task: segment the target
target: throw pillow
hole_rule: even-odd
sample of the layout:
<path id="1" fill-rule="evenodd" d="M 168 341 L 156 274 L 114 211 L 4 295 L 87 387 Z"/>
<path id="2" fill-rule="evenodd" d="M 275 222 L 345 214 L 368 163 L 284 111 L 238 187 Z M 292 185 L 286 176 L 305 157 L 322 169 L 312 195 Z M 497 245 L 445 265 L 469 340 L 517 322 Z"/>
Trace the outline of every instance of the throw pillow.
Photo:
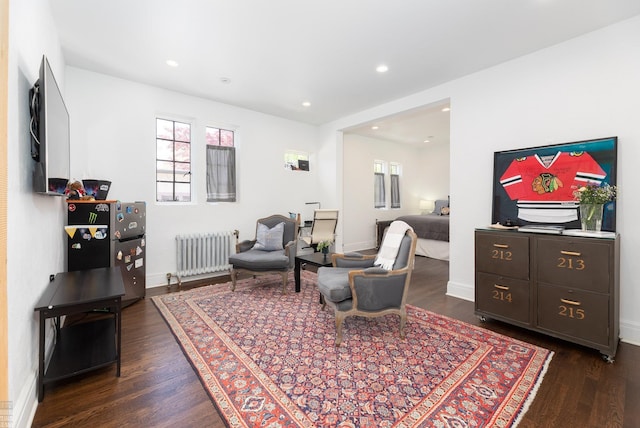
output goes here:
<path id="1" fill-rule="evenodd" d="M 261 223 L 258 224 L 256 238 L 256 242 L 252 248 L 266 251 L 283 250 L 283 245 L 284 222 L 281 222 L 271 228 Z"/>
<path id="2" fill-rule="evenodd" d="M 443 215 L 442 210 L 444 207 L 448 207 L 448 200 L 436 200 L 435 203 L 435 208 L 433 212 L 434 213 L 438 215 Z"/>
<path id="3" fill-rule="evenodd" d="M 441 212 L 440 214 L 443 215 L 449 215 L 450 213 L 450 207 L 442 207 Z"/>

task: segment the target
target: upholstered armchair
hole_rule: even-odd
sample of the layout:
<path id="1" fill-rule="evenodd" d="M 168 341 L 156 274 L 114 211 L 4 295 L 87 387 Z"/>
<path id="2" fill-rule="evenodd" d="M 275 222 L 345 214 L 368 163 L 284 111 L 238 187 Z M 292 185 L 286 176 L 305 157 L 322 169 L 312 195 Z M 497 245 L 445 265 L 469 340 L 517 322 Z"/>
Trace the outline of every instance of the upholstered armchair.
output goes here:
<path id="1" fill-rule="evenodd" d="M 342 337 L 342 326 L 344 319 L 348 316 L 378 317 L 389 314 L 398 314 L 400 318 L 400 337 L 405 338 L 406 310 L 405 305 L 414 263 L 417 235 L 409 227 L 400 239 L 397 254 L 390 269 L 374 266 L 375 261 L 380 259 L 380 255 L 364 255 L 357 253 L 331 255 L 333 267 L 322 267 L 318 269 L 318 288 L 323 299 L 323 309 L 327 305 L 333 308 L 335 314 L 336 336 L 335 346 L 341 345 Z M 385 247 L 384 240 L 381 253 Z"/>
<path id="2" fill-rule="evenodd" d="M 256 220 L 256 238 L 252 240 L 246 240 L 236 244 L 236 254 L 229 256 L 229 263 L 231 267 L 232 290 L 235 291 L 237 277 L 240 272 L 247 272 L 254 276 L 265 274 L 281 274 L 283 284 L 283 294 L 286 294 L 286 288 L 288 277 L 288 273 L 294 269 L 297 246 L 298 224 L 296 220 L 280 215 L 274 215 Z"/>

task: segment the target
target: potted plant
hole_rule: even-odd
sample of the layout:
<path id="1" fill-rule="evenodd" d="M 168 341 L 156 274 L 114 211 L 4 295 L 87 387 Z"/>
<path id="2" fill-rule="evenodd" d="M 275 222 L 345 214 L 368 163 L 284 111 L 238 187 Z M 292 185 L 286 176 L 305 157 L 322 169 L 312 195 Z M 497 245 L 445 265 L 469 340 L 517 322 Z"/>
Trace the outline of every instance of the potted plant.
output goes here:
<path id="1" fill-rule="evenodd" d="M 574 199 L 579 202 L 580 212 L 580 217 L 582 230 L 586 230 L 601 231 L 603 212 L 603 208 L 606 203 L 616 200 L 617 192 L 617 188 L 608 184 L 600 185 L 589 184 L 574 191 Z"/>
<path id="2" fill-rule="evenodd" d="M 326 240 L 319 242 L 317 245 L 317 250 L 322 252 L 324 255 L 328 254 L 330 246 L 331 246 L 333 242 L 330 240 Z"/>

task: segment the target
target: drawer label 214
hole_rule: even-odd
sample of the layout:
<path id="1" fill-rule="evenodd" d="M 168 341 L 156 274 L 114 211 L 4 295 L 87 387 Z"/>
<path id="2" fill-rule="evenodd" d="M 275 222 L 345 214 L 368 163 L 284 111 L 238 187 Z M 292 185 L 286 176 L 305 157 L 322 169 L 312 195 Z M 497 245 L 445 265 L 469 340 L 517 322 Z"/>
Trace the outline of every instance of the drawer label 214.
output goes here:
<path id="1" fill-rule="evenodd" d="M 512 301 L 512 295 L 510 291 L 509 292 L 509 287 L 503 286 L 496 284 L 494 284 L 494 290 L 492 290 L 492 298 L 501 301 L 505 301 L 511 303 Z"/>

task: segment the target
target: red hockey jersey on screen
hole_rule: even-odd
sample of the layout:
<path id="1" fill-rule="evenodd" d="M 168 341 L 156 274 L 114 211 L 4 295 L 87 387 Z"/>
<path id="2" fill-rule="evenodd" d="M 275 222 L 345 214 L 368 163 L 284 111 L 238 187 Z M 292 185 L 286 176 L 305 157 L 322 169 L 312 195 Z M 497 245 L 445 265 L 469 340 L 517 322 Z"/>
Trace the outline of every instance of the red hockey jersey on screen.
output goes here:
<path id="1" fill-rule="evenodd" d="M 559 152 L 551 157 L 540 157 L 536 155 L 514 159 L 500 178 L 500 182 L 510 198 L 517 201 L 519 210 L 518 217 L 525 220 L 534 222 L 563 223 L 577 220 L 577 204 L 574 199 L 573 192 L 583 186 L 590 184 L 599 185 L 607 174 L 594 159 L 587 152 Z"/>

